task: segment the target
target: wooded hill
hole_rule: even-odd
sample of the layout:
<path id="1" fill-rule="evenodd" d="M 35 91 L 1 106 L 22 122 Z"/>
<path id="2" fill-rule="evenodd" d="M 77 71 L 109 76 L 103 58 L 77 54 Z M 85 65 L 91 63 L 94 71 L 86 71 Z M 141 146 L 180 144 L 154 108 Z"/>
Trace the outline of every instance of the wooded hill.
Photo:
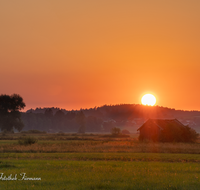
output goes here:
<path id="1" fill-rule="evenodd" d="M 22 130 L 37 130 L 51 132 L 77 132 L 80 130 L 80 126 L 84 127 L 84 132 L 110 132 L 113 127 L 118 127 L 122 129 L 126 129 L 133 133 L 135 133 L 140 126 L 149 118 L 156 119 L 171 119 L 176 118 L 185 125 L 189 125 L 192 129 L 193 127 L 198 133 L 200 130 L 200 111 L 189 111 L 177 110 L 164 107 L 154 106 L 147 106 L 136 104 L 122 104 L 120 105 L 105 105 L 100 107 L 96 107 L 88 109 L 74 110 L 69 111 L 62 109 L 51 107 L 53 108 L 38 108 L 29 110 L 25 113 L 21 112 L 22 120 L 25 126 Z"/>

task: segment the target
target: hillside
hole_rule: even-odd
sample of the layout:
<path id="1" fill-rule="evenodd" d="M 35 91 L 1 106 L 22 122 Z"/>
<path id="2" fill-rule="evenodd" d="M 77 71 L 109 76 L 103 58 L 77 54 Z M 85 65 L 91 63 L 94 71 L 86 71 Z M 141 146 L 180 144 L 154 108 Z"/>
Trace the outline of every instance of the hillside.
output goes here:
<path id="1" fill-rule="evenodd" d="M 200 111 L 191 111 L 177 110 L 169 108 L 157 106 L 145 106 L 137 104 L 122 104 L 120 105 L 105 105 L 100 107 L 96 107 L 88 109 L 74 110 L 67 110 L 51 107 L 53 108 L 38 108 L 29 110 L 25 113 L 22 113 L 22 118 L 25 125 L 24 130 L 35 129 L 43 131 L 56 132 L 60 131 L 67 132 L 78 132 L 80 125 L 77 121 L 81 112 L 84 116 L 84 123 L 86 132 L 110 132 L 110 129 L 114 126 L 118 127 L 122 129 L 127 129 L 131 132 L 135 133 L 140 126 L 149 118 L 170 119 L 175 118 L 182 122 L 184 125 L 188 125 L 193 128 L 198 132 L 200 131 Z"/>

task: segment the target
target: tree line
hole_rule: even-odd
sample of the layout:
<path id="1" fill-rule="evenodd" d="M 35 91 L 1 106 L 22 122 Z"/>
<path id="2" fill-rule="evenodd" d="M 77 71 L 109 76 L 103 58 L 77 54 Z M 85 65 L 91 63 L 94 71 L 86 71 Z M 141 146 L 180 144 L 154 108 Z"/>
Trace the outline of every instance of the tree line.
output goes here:
<path id="1" fill-rule="evenodd" d="M 92 116 L 90 116 L 86 117 L 84 113 L 82 111 L 78 112 L 71 111 L 66 114 L 62 111 L 61 110 L 57 111 L 53 116 L 53 112 L 51 108 L 47 109 L 46 109 L 45 113 L 22 113 L 22 119 L 25 125 L 24 130 L 38 130 L 50 132 L 77 132 L 84 133 L 85 131 L 96 132 L 101 132 L 102 130 L 102 126 L 103 120 L 99 118 Z"/>
<path id="2" fill-rule="evenodd" d="M 6 130 L 10 131 L 13 130 L 19 131 L 24 130 L 37 130 L 49 132 L 78 132 L 82 133 L 87 132 L 110 132 L 112 128 L 117 127 L 121 128 L 125 126 L 134 127 L 133 122 L 139 118 L 144 121 L 150 118 L 175 118 L 196 116 L 200 116 L 200 112 L 196 111 L 191 111 L 193 112 L 172 109 L 156 106 L 147 106 L 135 104 L 106 105 L 100 107 L 96 107 L 88 109 L 74 110 L 69 111 L 56 108 L 39 108 L 28 110 L 26 113 L 21 111 L 25 106 L 23 99 L 20 95 L 14 94 L 10 96 L 6 95 L 0 95 L 0 127 L 1 131 Z"/>

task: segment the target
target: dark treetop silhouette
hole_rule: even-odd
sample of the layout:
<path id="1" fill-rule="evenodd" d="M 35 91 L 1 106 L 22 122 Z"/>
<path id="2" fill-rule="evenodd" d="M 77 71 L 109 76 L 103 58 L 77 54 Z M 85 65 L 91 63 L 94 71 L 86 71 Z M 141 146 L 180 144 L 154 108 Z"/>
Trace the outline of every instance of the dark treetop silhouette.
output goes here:
<path id="1" fill-rule="evenodd" d="M 20 110 L 24 108 L 26 106 L 24 102 L 23 103 L 23 99 L 20 95 L 16 94 L 14 94 L 10 96 L 8 95 L 0 95 L 0 127 L 1 131 L 5 130 L 10 131 L 12 131 L 14 127 L 16 130 L 21 131 L 24 126 L 24 125 L 21 119 L 21 115 L 19 111 Z"/>

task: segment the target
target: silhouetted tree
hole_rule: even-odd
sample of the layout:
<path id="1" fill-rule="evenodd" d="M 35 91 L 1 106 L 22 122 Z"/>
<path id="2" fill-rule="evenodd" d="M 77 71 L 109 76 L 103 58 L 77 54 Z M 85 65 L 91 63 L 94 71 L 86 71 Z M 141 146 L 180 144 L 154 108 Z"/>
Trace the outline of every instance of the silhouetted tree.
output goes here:
<path id="1" fill-rule="evenodd" d="M 131 133 L 127 130 L 125 129 L 120 132 L 123 134 L 129 134 Z"/>
<path id="2" fill-rule="evenodd" d="M 112 136 L 113 135 L 119 135 L 121 131 L 120 128 L 115 127 L 111 129 Z"/>
<path id="3" fill-rule="evenodd" d="M 59 130 L 64 130 L 64 121 L 65 115 L 63 111 L 61 110 L 59 110 L 55 113 L 54 118 L 54 126 L 56 126 L 56 129 Z"/>
<path id="4" fill-rule="evenodd" d="M 76 113 L 73 111 L 71 111 L 67 113 L 66 116 L 67 119 L 70 120 L 74 119 L 76 117 Z"/>
<path id="5" fill-rule="evenodd" d="M 77 122 L 80 126 L 78 130 L 78 133 L 85 133 L 85 119 L 86 119 L 84 114 L 83 111 L 79 111 L 81 112 L 78 112 L 76 116 L 76 120 Z"/>
<path id="6" fill-rule="evenodd" d="M 55 114 L 54 117 L 59 119 L 63 119 L 65 115 L 63 111 L 62 110 L 58 110 Z"/>
<path id="7" fill-rule="evenodd" d="M 101 124 L 102 126 L 103 120 L 100 118 L 98 118 L 94 116 L 88 116 L 86 119 L 86 121 L 87 131 L 92 132 L 100 132 L 102 129 Z"/>
<path id="8" fill-rule="evenodd" d="M 23 103 L 23 99 L 20 95 L 16 94 L 14 94 L 10 96 L 8 95 L 0 95 L 0 127 L 1 131 L 5 130 L 10 131 L 12 131 L 14 127 L 16 130 L 21 131 L 24 126 L 24 125 L 21 119 L 21 115 L 19 111 L 20 110 L 24 108 L 26 106 L 24 102 Z"/>
<path id="9" fill-rule="evenodd" d="M 46 109 L 44 114 L 45 114 L 46 117 L 51 118 L 53 117 L 53 113 L 52 109 Z"/>

